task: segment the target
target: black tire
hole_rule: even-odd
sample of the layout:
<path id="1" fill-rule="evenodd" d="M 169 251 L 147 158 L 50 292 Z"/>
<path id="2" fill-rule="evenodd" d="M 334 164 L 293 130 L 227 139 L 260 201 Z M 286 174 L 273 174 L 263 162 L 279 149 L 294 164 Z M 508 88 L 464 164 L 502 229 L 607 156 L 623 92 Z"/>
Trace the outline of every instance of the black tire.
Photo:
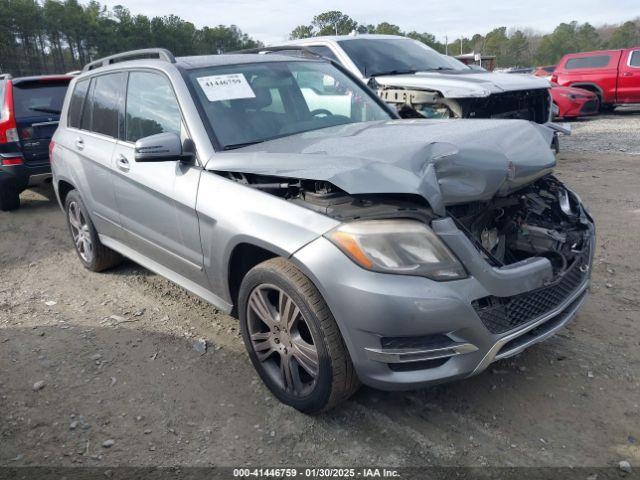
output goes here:
<path id="1" fill-rule="evenodd" d="M 290 262 L 282 258 L 274 258 L 261 263 L 249 271 L 241 284 L 238 303 L 241 333 L 252 363 L 265 384 L 280 401 L 304 413 L 313 414 L 328 410 L 349 398 L 359 388 L 360 384 L 340 332 L 334 318 L 322 296 L 313 283 L 298 269 Z M 308 327 L 317 351 L 318 367 L 314 387 L 303 395 L 293 395 L 274 380 L 258 357 L 252 342 L 249 321 L 249 299 L 255 289 L 273 286 L 286 294 L 298 308 L 302 316 L 301 318 Z"/>
<path id="2" fill-rule="evenodd" d="M 4 186 L 0 186 L 0 211 L 10 211 L 18 209 L 20 206 L 20 201 L 19 192 L 14 188 L 6 185 Z"/>
<path id="3" fill-rule="evenodd" d="M 67 195 L 65 201 L 65 208 L 67 224 L 74 244 L 74 248 L 80 260 L 85 268 L 95 272 L 99 272 L 113 267 L 121 263 L 122 259 L 121 255 L 105 246 L 101 242 L 80 195 L 76 190 L 72 190 Z M 74 239 L 74 230 L 70 218 L 70 209 L 77 207 L 80 209 L 83 219 L 86 223 L 86 232 L 91 242 L 92 248 L 92 255 L 85 259 Z"/>
<path id="4" fill-rule="evenodd" d="M 616 107 L 615 105 L 611 104 L 603 104 L 601 101 L 600 105 L 599 110 L 601 113 L 610 113 L 614 111 Z"/>

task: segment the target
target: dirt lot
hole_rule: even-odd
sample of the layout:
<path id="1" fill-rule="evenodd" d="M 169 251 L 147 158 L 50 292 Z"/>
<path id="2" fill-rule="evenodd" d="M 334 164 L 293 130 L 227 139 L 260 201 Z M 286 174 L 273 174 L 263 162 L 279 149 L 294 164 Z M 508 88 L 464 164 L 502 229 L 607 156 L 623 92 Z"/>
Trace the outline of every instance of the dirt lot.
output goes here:
<path id="1" fill-rule="evenodd" d="M 23 194 L 24 207 L 15 213 L 0 213 L 0 465 L 223 465 L 372 465 L 616 466 L 623 459 L 640 469 L 640 255 L 640 157 L 628 152 L 640 152 L 640 128 L 634 127 L 626 153 L 615 147 L 619 122 L 640 122 L 640 112 L 574 123 L 575 135 L 559 158 L 558 175 L 581 194 L 598 223 L 598 246 L 590 298 L 574 322 L 560 334 L 513 359 L 497 362 L 481 375 L 449 385 L 407 393 L 387 393 L 364 388 L 341 408 L 319 417 L 308 417 L 278 403 L 258 380 L 243 350 L 236 321 L 159 277 L 130 262 L 102 275 L 83 270 L 73 251 L 61 211 L 45 196 L 31 192 Z M 207 352 L 201 356 L 192 346 L 199 337 L 210 343 Z M 600 144 L 601 149 L 588 151 L 575 146 Z M 42 389 L 34 390 L 36 382 L 44 382 Z"/>

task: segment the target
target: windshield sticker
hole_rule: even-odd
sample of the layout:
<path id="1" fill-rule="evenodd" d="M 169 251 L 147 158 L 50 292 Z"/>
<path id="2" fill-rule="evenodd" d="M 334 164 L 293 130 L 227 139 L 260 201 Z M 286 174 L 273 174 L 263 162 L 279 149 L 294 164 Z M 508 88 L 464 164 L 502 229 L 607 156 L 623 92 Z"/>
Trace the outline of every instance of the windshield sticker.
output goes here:
<path id="1" fill-rule="evenodd" d="M 197 78 L 199 83 L 207 98 L 210 102 L 239 99 L 255 98 L 255 94 L 248 82 L 243 74 L 228 74 L 224 75 L 220 75 L 201 77 Z"/>

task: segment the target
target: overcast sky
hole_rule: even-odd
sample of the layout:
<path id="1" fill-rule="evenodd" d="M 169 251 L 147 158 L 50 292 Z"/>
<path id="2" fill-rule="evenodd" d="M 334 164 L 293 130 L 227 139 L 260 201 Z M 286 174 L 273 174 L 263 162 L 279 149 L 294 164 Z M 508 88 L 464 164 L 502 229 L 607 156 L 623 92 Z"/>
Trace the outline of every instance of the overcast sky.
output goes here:
<path id="1" fill-rule="evenodd" d="M 591 23 L 597 26 L 606 23 L 616 23 L 640 16 L 640 0 L 401 0 L 325 0 L 321 1 L 305 0 L 169 0 L 106 0 L 108 6 L 122 4 L 134 12 L 151 16 L 175 14 L 201 27 L 206 25 L 235 24 L 251 36 L 268 44 L 286 39 L 290 31 L 297 25 L 310 23 L 314 15 L 329 10 L 339 10 L 363 24 L 375 24 L 385 21 L 399 25 L 405 31 L 431 32 L 442 41 L 446 33 L 451 40 L 461 35 L 469 36 L 474 33 L 484 33 L 498 26 L 517 27 L 522 28 L 529 27 L 542 32 L 551 31 L 558 23 L 574 20 Z"/>

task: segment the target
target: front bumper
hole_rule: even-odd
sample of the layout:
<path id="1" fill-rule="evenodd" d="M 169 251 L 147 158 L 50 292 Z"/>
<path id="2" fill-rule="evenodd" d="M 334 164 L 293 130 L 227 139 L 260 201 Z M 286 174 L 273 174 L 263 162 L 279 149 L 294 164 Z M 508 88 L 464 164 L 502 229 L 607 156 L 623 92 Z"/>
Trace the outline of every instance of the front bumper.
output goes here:
<path id="1" fill-rule="evenodd" d="M 352 262 L 326 239 L 320 238 L 298 251 L 291 259 L 313 280 L 327 302 L 337 322 L 361 382 L 373 387 L 388 390 L 411 389 L 470 376 L 481 372 L 494 361 L 514 355 L 555 333 L 573 318 L 585 299 L 590 277 L 595 231 L 591 226 L 590 250 L 585 254 L 581 280 L 573 284 L 567 294 L 541 312 L 539 308 L 531 318 L 520 319 L 512 328 L 502 329 L 488 328 L 479 315 L 478 300 L 494 297 L 518 297 L 524 294 L 544 290 L 551 278 L 551 267 L 548 259 L 536 258 L 501 268 L 492 267 L 483 259 L 475 247 L 449 218 L 433 222 L 432 227 L 469 270 L 469 278 L 441 283 L 420 277 L 385 274 L 364 270 Z"/>

